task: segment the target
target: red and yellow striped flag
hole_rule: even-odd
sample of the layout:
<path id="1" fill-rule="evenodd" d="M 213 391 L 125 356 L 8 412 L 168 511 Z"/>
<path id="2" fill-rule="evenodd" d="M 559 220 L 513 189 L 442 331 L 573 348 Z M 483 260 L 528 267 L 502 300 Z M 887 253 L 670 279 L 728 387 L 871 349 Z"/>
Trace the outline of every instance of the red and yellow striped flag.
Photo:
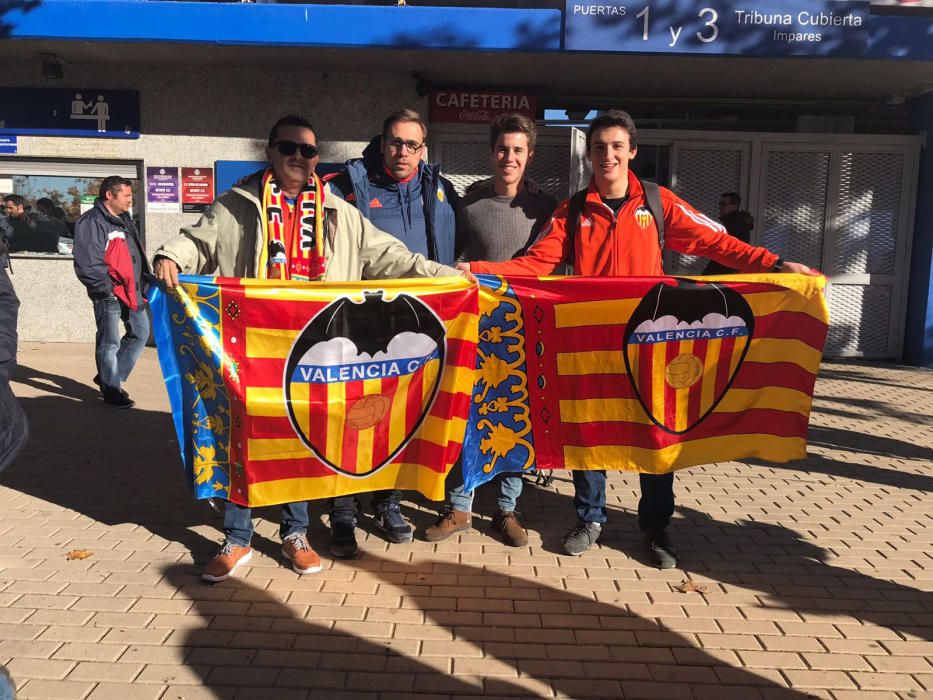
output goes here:
<path id="1" fill-rule="evenodd" d="M 460 452 L 473 381 L 477 320 L 477 288 L 460 278 L 332 284 L 227 279 L 184 278 L 177 296 L 162 295 L 156 306 L 169 305 L 167 312 L 158 312 L 157 340 L 177 423 L 185 423 L 184 452 L 191 455 L 193 482 L 211 487 L 202 491 L 245 505 L 258 506 L 395 488 L 416 490 L 435 501 L 445 497 L 444 478 Z M 198 429 L 198 420 L 206 413 L 216 431 Z M 171 362 L 191 366 L 172 369 Z M 203 477 L 210 461 L 211 477 Z"/>
<path id="2" fill-rule="evenodd" d="M 776 274 L 699 278 L 534 278 L 482 276 L 477 382 L 463 457 L 466 488 L 472 488 L 498 473 L 532 468 L 615 469 L 662 473 L 693 465 L 755 457 L 778 462 L 805 457 L 807 428 L 813 390 L 828 326 L 823 277 Z"/>

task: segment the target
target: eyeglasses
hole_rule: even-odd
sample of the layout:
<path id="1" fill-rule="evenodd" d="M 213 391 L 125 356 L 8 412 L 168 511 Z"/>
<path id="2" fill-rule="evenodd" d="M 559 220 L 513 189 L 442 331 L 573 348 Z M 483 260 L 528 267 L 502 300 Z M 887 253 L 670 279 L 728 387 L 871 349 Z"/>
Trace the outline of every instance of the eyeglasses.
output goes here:
<path id="1" fill-rule="evenodd" d="M 281 155 L 286 156 L 292 156 L 298 151 L 303 158 L 310 160 L 318 155 L 318 148 L 313 144 L 300 144 L 292 141 L 282 140 L 273 144 Z"/>
<path id="2" fill-rule="evenodd" d="M 412 141 L 404 141 L 398 139 L 388 142 L 388 146 L 397 153 L 400 153 L 404 148 L 408 153 L 415 154 L 419 153 L 421 151 L 425 144 Z"/>

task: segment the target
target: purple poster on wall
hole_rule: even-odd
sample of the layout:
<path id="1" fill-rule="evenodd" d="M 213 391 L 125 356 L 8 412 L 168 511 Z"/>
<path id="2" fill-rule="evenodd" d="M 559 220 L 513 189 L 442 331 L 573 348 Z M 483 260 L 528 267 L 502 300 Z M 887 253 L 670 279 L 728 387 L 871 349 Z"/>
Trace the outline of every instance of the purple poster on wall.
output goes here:
<path id="1" fill-rule="evenodd" d="M 154 213 L 180 213 L 179 182 L 179 169 L 175 167 L 157 167 L 147 167 L 146 171 L 147 191 L 147 211 Z"/>

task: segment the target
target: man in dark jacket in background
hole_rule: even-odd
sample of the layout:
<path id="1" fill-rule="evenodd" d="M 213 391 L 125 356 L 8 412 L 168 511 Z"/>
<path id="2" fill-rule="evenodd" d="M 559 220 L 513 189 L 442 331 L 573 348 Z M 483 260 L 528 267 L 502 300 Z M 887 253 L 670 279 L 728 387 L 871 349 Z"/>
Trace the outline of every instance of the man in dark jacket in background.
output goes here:
<path id="1" fill-rule="evenodd" d="M 96 325 L 96 361 L 98 373 L 94 380 L 100 387 L 105 403 L 116 408 L 130 408 L 135 404 L 120 386 L 128 377 L 144 347 L 149 335 L 149 328 L 144 285 L 151 271 L 136 229 L 129 214 L 133 197 L 131 181 L 112 175 L 102 181 L 94 207 L 79 218 L 75 223 L 74 267 L 79 280 L 84 284 L 93 303 Z M 106 262 L 105 257 L 126 260 L 126 269 L 115 269 Z M 117 256 L 108 255 L 108 246 L 117 247 Z M 121 321 L 126 333 L 120 338 Z"/>
<path id="2" fill-rule="evenodd" d="M 5 238 L 0 231 L 0 472 L 9 465 L 25 444 L 28 438 L 28 426 L 25 415 L 10 388 L 10 379 L 16 363 L 17 339 L 17 320 L 19 303 L 7 272 L 8 263 L 7 248 Z"/>
<path id="3" fill-rule="evenodd" d="M 345 170 L 327 181 L 331 192 L 355 206 L 373 225 L 397 238 L 411 251 L 439 263 L 450 266 L 455 262 L 457 194 L 452 184 L 440 175 L 440 166 L 423 162 L 428 129 L 418 112 L 406 109 L 394 112 L 384 120 L 381 135 L 374 137 L 363 152 L 363 157 L 347 161 Z M 413 541 L 412 527 L 400 513 L 402 491 L 385 490 L 373 493 L 372 504 L 377 524 L 391 543 L 403 543 Z M 356 545 L 352 534 L 356 523 L 356 500 L 353 496 L 335 499 L 332 508 L 334 533 L 345 533 L 332 542 L 331 553 L 339 557 L 355 553 Z"/>
<path id="4" fill-rule="evenodd" d="M 4 196 L 4 202 L 13 232 L 8 244 L 11 252 L 34 252 L 57 253 L 58 249 L 59 228 L 46 216 L 39 211 L 30 207 L 26 199 L 20 195 L 11 194 Z"/>
<path id="5" fill-rule="evenodd" d="M 749 243 L 751 233 L 754 227 L 754 218 L 749 212 L 740 210 L 741 199 L 738 193 L 728 192 L 721 195 L 719 203 L 720 220 L 730 235 L 745 243 Z M 736 274 L 740 271 L 725 266 L 715 261 L 709 261 L 702 274 L 707 275 Z"/>

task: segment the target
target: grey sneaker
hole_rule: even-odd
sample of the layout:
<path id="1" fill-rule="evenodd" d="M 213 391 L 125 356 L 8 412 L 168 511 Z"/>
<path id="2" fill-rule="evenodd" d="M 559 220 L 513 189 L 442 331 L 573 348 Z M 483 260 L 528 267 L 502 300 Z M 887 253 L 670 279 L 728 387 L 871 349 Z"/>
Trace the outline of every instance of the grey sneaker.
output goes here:
<path id="1" fill-rule="evenodd" d="M 602 526 L 600 523 L 590 522 L 585 522 L 581 520 L 576 525 L 564 538 L 562 542 L 562 549 L 564 553 L 573 556 L 580 556 L 591 548 L 598 540 L 601 534 Z"/>
<path id="2" fill-rule="evenodd" d="M 385 534 L 387 539 L 391 542 L 397 544 L 411 542 L 413 539 L 413 531 L 411 526 L 402 515 L 398 504 L 389 503 L 384 510 L 376 512 L 374 522 Z"/>
<path id="3" fill-rule="evenodd" d="M 660 569 L 668 569 L 677 567 L 677 553 L 665 529 L 660 530 L 646 531 L 644 534 L 645 545 L 648 553 L 653 563 Z"/>

